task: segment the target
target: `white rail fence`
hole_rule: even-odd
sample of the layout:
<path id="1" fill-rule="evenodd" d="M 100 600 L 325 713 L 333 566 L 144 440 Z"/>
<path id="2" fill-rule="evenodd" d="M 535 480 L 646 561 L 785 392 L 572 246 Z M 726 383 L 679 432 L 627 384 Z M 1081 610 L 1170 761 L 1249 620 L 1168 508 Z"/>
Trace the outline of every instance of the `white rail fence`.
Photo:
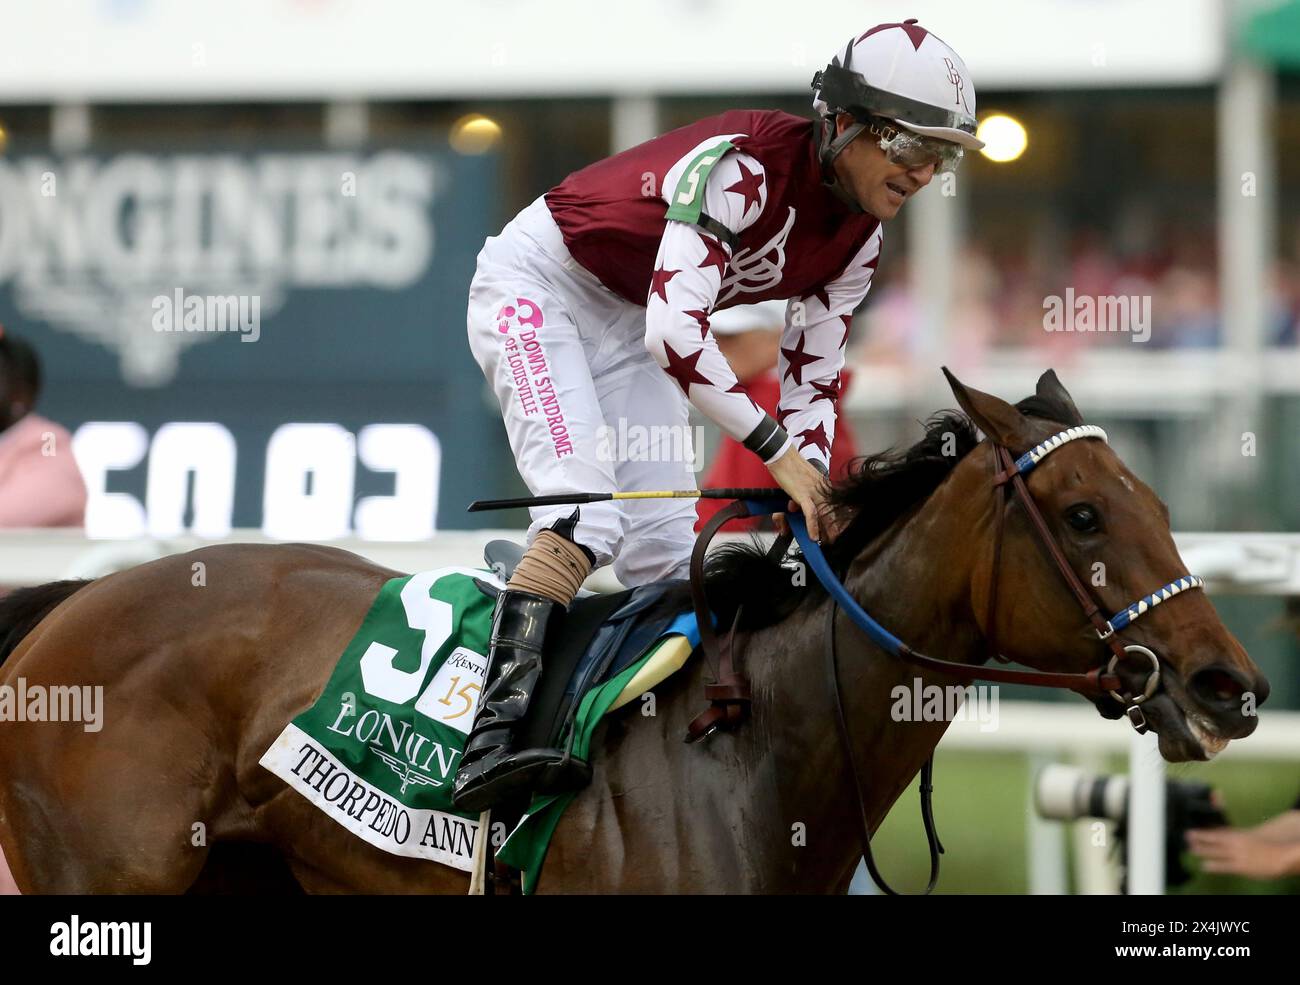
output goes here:
<path id="1" fill-rule="evenodd" d="M 217 543 L 274 543 L 256 529 L 238 529 L 219 541 L 192 537 L 132 540 L 89 540 L 78 530 L 0 530 L 0 586 L 13 587 L 38 584 L 59 578 L 96 576 L 159 557 Z M 1300 595 L 1300 533 L 1177 533 L 1174 537 L 1189 571 L 1206 577 L 1210 592 L 1229 594 Z M 399 571 L 410 572 L 451 564 L 477 563 L 487 542 L 499 538 L 521 540 L 520 529 L 484 529 L 469 531 L 444 531 L 427 540 L 403 542 L 363 541 L 352 537 L 328 542 L 332 545 L 361 555 Z M 608 567 L 596 573 L 587 587 L 605 591 L 618 586 Z M 721 534 L 720 541 L 743 535 Z"/>

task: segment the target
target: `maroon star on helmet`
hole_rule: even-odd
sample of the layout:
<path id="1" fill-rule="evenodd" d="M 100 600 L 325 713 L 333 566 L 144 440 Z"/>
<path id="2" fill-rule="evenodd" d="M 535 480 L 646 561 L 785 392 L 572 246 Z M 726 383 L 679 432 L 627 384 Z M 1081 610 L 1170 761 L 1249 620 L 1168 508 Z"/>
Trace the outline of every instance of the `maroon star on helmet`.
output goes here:
<path id="1" fill-rule="evenodd" d="M 666 290 L 666 285 L 675 275 L 681 272 L 680 270 L 669 270 L 662 268 L 658 268 L 652 272 L 652 283 L 650 289 L 650 294 L 658 294 L 667 303 Z"/>
<path id="2" fill-rule="evenodd" d="M 701 269 L 716 266 L 721 277 L 725 275 L 727 265 L 730 258 L 725 248 L 715 239 L 700 233 L 700 237 L 707 251 L 706 258 L 697 266 Z"/>
<path id="3" fill-rule="evenodd" d="M 705 350 L 699 349 L 686 357 L 680 356 L 666 342 L 664 346 L 669 366 L 664 371 L 674 377 L 689 399 L 689 388 L 692 383 L 712 386 L 713 383 L 697 371 L 696 365 Z"/>
<path id="4" fill-rule="evenodd" d="M 696 319 L 699 324 L 701 335 L 701 340 L 707 337 L 710 327 L 708 319 L 708 312 L 700 309 L 684 310 L 682 313 Z"/>
<path id="5" fill-rule="evenodd" d="M 783 409 L 779 408 L 778 409 L 775 416 L 778 424 L 784 427 L 786 418 L 796 412 L 797 408 L 792 407 Z"/>
<path id="6" fill-rule="evenodd" d="M 839 316 L 844 324 L 844 332 L 838 348 L 845 348 L 852 322 L 853 316 L 851 313 Z"/>
<path id="7" fill-rule="evenodd" d="M 927 30 L 917 24 L 916 19 L 909 19 L 902 23 L 891 23 L 877 25 L 866 32 L 858 39 L 858 43 L 876 33 L 889 29 L 898 28 L 904 31 L 913 45 L 914 50 L 918 50 L 924 39 L 928 34 Z"/>
<path id="8" fill-rule="evenodd" d="M 795 349 L 780 348 L 788 363 L 783 379 L 792 376 L 797 386 L 802 384 L 802 371 L 805 366 L 823 357 L 819 355 L 804 352 L 804 347 L 806 340 L 806 333 L 801 332 L 799 340 Z"/>
<path id="9" fill-rule="evenodd" d="M 828 384 L 819 383 L 811 380 L 810 384 L 817 392 L 817 396 L 813 397 L 811 402 L 815 402 L 819 400 L 829 400 L 833 403 L 838 401 L 839 393 L 840 375 L 837 373 L 832 382 Z"/>
<path id="10" fill-rule="evenodd" d="M 743 162 L 737 162 L 743 177 L 738 181 L 725 189 L 725 191 L 742 195 L 744 199 L 744 207 L 742 217 L 747 214 L 751 206 L 760 203 L 760 195 L 759 191 L 763 185 L 764 179 L 762 172 L 750 172 Z"/>
<path id="11" fill-rule="evenodd" d="M 802 441 L 799 447 L 801 451 L 809 445 L 813 445 L 828 455 L 830 451 L 829 442 L 823 424 L 819 422 L 816 427 L 799 432 L 796 437 Z"/>
<path id="12" fill-rule="evenodd" d="M 756 410 L 761 410 L 748 391 L 739 381 L 735 384 L 728 388 L 726 392 L 733 393 L 741 393 L 746 397 Z"/>

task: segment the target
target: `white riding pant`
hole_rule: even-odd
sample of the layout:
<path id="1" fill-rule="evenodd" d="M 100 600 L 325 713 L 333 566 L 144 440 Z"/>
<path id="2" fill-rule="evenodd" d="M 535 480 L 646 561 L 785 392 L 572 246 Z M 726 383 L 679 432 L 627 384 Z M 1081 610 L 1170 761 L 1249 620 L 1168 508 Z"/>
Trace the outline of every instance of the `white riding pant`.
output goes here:
<path id="1" fill-rule="evenodd" d="M 696 488 L 698 470 L 686 396 L 645 349 L 645 307 L 631 304 L 607 289 L 570 255 L 543 199 L 539 197 L 481 249 L 468 300 L 468 336 L 471 350 L 497 397 L 519 472 L 533 495 L 624 490 Z M 594 553 L 598 566 L 613 561 L 615 576 L 628 587 L 662 579 L 687 577 L 696 511 L 694 499 L 653 499 L 582 504 L 574 539 Z M 575 510 L 572 505 L 532 508 L 528 540 Z"/>

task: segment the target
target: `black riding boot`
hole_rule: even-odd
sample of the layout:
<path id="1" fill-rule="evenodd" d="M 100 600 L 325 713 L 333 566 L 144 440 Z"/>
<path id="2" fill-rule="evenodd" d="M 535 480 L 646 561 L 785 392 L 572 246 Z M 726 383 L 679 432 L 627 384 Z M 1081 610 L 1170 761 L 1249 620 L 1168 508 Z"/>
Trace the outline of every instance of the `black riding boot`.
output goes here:
<path id="1" fill-rule="evenodd" d="M 555 793 L 579 788 L 591 779 L 587 763 L 567 756 L 563 750 L 548 748 L 515 751 L 516 736 L 542 672 L 542 655 L 548 626 L 564 607 L 550 599 L 528 592 L 506 589 L 499 594 L 493 616 L 486 680 L 475 722 L 469 734 L 461 764 L 455 776 L 452 796 L 454 807 L 465 812 L 483 811 L 514 795 L 529 792 Z"/>

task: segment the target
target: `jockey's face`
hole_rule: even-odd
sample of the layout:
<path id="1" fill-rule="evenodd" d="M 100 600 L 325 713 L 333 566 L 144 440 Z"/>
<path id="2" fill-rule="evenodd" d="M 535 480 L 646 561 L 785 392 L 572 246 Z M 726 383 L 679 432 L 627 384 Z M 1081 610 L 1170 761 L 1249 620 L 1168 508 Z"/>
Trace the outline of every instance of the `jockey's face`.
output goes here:
<path id="1" fill-rule="evenodd" d="M 935 173 L 936 165 L 932 163 L 910 169 L 890 162 L 872 134 L 864 133 L 849 143 L 833 162 L 833 168 L 839 182 L 866 212 L 885 222 L 894 218 L 905 201 L 929 183 Z M 854 120 L 847 114 L 838 114 L 837 130 L 842 133 Z"/>

